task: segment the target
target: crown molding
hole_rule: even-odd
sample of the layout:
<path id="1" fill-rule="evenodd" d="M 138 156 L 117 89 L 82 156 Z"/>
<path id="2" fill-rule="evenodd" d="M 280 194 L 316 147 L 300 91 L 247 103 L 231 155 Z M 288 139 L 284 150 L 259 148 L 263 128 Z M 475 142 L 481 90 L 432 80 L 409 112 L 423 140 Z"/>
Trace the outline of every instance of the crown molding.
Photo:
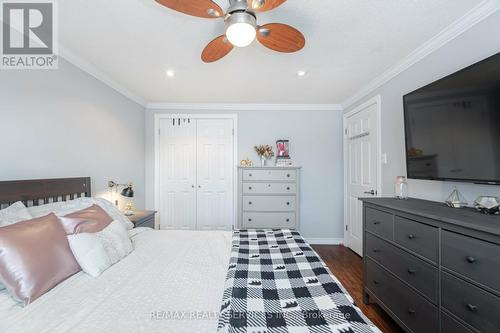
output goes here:
<path id="1" fill-rule="evenodd" d="M 288 111 L 343 111 L 341 104 L 223 104 L 201 103 L 159 103 L 148 103 L 146 106 L 147 109 L 163 110 L 170 110 L 174 111 L 183 110 L 199 110 L 222 111 L 279 111 L 283 110 Z"/>
<path id="2" fill-rule="evenodd" d="M 67 61 L 113 89 L 127 98 L 143 107 L 145 107 L 147 103 L 145 99 L 134 93 L 104 73 L 91 63 L 78 56 L 74 53 L 59 43 L 59 56 L 63 58 Z"/>
<path id="3" fill-rule="evenodd" d="M 347 109 L 355 104 L 395 77 L 420 61 L 443 46 L 456 38 L 493 14 L 500 9 L 500 0 L 485 0 L 480 3 L 428 41 L 423 44 L 384 73 L 376 78 L 352 96 L 342 103 L 343 109 Z"/>

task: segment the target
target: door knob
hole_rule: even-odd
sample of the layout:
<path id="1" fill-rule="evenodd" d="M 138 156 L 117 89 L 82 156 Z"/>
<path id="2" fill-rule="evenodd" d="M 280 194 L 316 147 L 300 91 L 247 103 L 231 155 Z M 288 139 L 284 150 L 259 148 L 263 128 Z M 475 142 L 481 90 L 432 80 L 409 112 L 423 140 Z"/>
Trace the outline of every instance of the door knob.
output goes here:
<path id="1" fill-rule="evenodd" d="M 376 194 L 375 190 L 370 190 L 372 191 L 368 191 L 362 192 L 365 194 L 375 195 Z"/>

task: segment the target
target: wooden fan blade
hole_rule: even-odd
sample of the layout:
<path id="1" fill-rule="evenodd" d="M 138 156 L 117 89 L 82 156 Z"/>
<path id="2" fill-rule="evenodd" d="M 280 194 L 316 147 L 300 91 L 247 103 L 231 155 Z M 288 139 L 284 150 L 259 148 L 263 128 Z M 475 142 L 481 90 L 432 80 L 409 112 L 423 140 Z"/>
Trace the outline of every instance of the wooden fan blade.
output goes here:
<path id="1" fill-rule="evenodd" d="M 222 58 L 228 54 L 232 50 L 234 46 L 228 41 L 225 35 L 223 35 L 216 38 L 209 43 L 205 48 L 202 53 L 201 58 L 205 63 L 209 63 L 214 62 Z"/>
<path id="2" fill-rule="evenodd" d="M 207 18 L 218 18 L 224 16 L 224 12 L 219 5 L 214 2 L 210 0 L 155 0 L 160 4 L 174 10 L 190 15 L 198 17 Z"/>
<path id="3" fill-rule="evenodd" d="M 248 2 L 248 7 L 257 12 L 263 12 L 271 10 L 283 4 L 287 0 L 247 0 Z"/>
<path id="4" fill-rule="evenodd" d="M 258 29 L 257 37 L 258 41 L 266 47 L 279 52 L 290 53 L 301 50 L 305 45 L 305 39 L 302 33 L 296 29 L 285 24 L 275 23 L 271 23 L 260 27 Z"/>

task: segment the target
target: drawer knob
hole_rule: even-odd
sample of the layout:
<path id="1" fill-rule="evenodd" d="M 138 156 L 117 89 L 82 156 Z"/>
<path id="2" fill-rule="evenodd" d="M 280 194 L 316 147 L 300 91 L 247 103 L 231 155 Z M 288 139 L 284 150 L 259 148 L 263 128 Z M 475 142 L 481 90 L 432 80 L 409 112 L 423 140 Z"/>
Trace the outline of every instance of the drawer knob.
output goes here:
<path id="1" fill-rule="evenodd" d="M 249 177 L 252 177 L 252 173 L 251 174 L 250 172 Z"/>
<path id="2" fill-rule="evenodd" d="M 249 205 L 252 205 L 252 202 L 250 200 Z"/>
<path id="3" fill-rule="evenodd" d="M 289 178 L 290 176 L 290 174 L 285 175 Z"/>
<path id="4" fill-rule="evenodd" d="M 286 205 L 290 205 L 290 202 L 287 202 Z"/>
<path id="5" fill-rule="evenodd" d="M 474 263 L 478 260 L 476 259 L 475 258 L 471 256 L 467 256 L 466 258 L 467 262 L 472 263 Z"/>
<path id="6" fill-rule="evenodd" d="M 376 248 L 374 248 L 373 251 L 375 253 L 379 253 L 380 251 L 380 249 Z"/>
<path id="7" fill-rule="evenodd" d="M 250 218 L 247 220 L 250 222 L 253 220 Z"/>
<path id="8" fill-rule="evenodd" d="M 407 270 L 409 274 L 413 274 L 412 275 L 416 273 L 417 272 L 416 269 L 411 268 L 407 268 L 409 269 Z"/>
<path id="9" fill-rule="evenodd" d="M 378 225 L 382 222 L 378 221 L 373 221 L 374 226 L 375 225 Z"/>
<path id="10" fill-rule="evenodd" d="M 409 310 L 408 308 L 408 313 L 411 315 L 413 315 L 417 312 L 415 310 L 410 308 Z"/>
<path id="11" fill-rule="evenodd" d="M 251 185 L 248 189 L 251 190 L 252 190 L 252 189 Z"/>
<path id="12" fill-rule="evenodd" d="M 476 312 L 477 310 L 477 306 L 471 304 L 467 304 L 467 309 L 472 312 Z"/>
<path id="13" fill-rule="evenodd" d="M 416 238 L 417 237 L 413 234 L 410 234 L 406 237 L 409 237 L 407 238 L 411 240 Z"/>
<path id="14" fill-rule="evenodd" d="M 287 217 L 286 222 L 289 222 L 291 220 L 288 218 Z"/>
<path id="15" fill-rule="evenodd" d="M 377 285 L 380 283 L 378 280 L 373 280 L 373 282 L 376 286 Z"/>
<path id="16" fill-rule="evenodd" d="M 288 190 L 290 190 L 290 187 L 285 188 Z"/>

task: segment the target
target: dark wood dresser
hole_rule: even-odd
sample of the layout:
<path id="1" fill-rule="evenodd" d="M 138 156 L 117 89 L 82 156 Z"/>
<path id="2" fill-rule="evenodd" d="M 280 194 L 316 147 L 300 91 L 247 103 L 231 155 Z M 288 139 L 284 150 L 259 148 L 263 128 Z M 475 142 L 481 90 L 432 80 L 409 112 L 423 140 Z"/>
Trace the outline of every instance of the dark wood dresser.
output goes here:
<path id="1" fill-rule="evenodd" d="M 500 216 L 487 216 L 470 209 L 452 209 L 441 203 L 415 199 L 401 200 L 390 198 L 364 198 L 363 219 L 364 301 L 377 303 L 408 332 L 468 333 L 472 332 L 495 333 L 500 332 Z"/>

